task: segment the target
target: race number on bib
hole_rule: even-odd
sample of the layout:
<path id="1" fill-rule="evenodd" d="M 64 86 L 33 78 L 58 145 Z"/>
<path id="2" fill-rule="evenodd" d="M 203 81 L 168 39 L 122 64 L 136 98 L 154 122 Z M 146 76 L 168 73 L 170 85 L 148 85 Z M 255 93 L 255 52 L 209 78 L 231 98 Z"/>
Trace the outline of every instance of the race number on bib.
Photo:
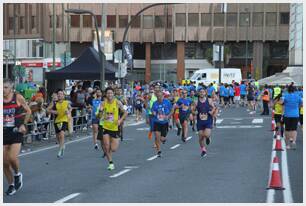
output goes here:
<path id="1" fill-rule="evenodd" d="M 204 121 L 207 120 L 208 116 L 206 113 L 200 113 L 199 118 L 200 116 L 200 119 Z"/>

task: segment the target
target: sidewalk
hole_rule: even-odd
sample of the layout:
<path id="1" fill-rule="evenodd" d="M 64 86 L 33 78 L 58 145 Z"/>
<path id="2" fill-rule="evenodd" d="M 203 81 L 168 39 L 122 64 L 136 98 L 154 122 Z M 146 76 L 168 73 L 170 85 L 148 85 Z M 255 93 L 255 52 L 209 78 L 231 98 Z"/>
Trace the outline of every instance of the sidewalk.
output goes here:
<path id="1" fill-rule="evenodd" d="M 56 145 L 57 143 L 55 135 L 49 139 L 47 140 L 43 140 L 43 139 L 40 141 L 35 140 L 31 143 L 26 143 L 25 139 L 24 141 L 24 145 L 22 145 L 21 149 L 21 153 L 29 152 L 39 148 L 42 148 L 47 146 Z M 84 128 L 82 129 L 84 130 L 75 132 L 72 134 L 71 135 L 67 134 L 65 140 L 66 138 L 66 142 L 68 142 L 72 140 L 74 140 L 87 136 L 92 136 L 92 129 L 90 125 L 88 128 Z M 128 116 L 124 123 L 124 126 L 136 125 L 134 124 L 136 123 L 135 118 L 136 116 L 133 114 Z M 142 120 L 138 123 L 141 124 L 142 122 L 146 122 L 143 120 Z"/>

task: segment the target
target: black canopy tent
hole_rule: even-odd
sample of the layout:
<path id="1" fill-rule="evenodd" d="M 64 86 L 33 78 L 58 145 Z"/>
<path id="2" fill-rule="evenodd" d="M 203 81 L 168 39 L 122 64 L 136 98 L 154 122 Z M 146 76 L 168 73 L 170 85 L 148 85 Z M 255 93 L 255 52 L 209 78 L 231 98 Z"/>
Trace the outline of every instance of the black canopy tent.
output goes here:
<path id="1" fill-rule="evenodd" d="M 74 62 L 61 69 L 55 71 L 47 72 L 46 73 L 46 79 L 49 80 L 100 80 L 100 61 L 98 52 L 92 47 L 88 47 Z M 105 80 L 114 80 L 115 78 L 115 72 L 116 68 L 114 64 L 110 62 L 106 61 L 105 62 L 104 66 L 105 74 Z"/>

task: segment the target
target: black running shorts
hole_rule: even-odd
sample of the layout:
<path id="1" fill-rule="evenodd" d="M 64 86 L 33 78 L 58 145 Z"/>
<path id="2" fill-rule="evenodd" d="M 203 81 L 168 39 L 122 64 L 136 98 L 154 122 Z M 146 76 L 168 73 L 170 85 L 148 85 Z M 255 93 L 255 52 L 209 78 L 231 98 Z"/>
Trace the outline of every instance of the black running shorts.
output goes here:
<path id="1" fill-rule="evenodd" d="M 55 130 L 56 134 L 60 133 L 62 131 L 66 132 L 64 131 L 68 130 L 68 122 L 61 122 L 59 123 L 54 123 Z"/>
<path id="2" fill-rule="evenodd" d="M 103 129 L 103 135 L 108 135 L 112 138 L 118 138 L 119 136 L 119 132 L 118 131 L 114 131 L 108 130 L 104 128 Z"/>
<path id="3" fill-rule="evenodd" d="M 168 132 L 168 127 L 169 127 L 168 123 L 164 124 L 163 124 L 156 122 L 154 124 L 154 131 L 156 132 L 160 132 L 162 137 L 166 137 Z"/>
<path id="4" fill-rule="evenodd" d="M 283 125 L 282 117 L 283 116 L 279 114 L 275 114 L 274 117 L 276 125 L 278 123 L 282 123 Z"/>
<path id="5" fill-rule="evenodd" d="M 14 133 L 13 128 L 8 128 L 4 127 L 3 130 L 3 145 L 10 145 L 18 143 L 22 143 L 23 138 L 23 134 L 19 132 L 15 132 Z"/>
<path id="6" fill-rule="evenodd" d="M 297 130 L 298 123 L 299 119 L 299 117 L 284 117 L 285 130 L 288 131 L 293 131 Z"/>

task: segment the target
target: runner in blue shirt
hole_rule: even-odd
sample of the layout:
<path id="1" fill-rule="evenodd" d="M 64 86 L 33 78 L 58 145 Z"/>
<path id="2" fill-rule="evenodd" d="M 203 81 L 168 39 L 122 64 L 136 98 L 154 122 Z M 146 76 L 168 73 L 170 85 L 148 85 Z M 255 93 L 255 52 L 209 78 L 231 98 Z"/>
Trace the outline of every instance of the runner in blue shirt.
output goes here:
<path id="1" fill-rule="evenodd" d="M 246 97 L 247 93 L 246 86 L 244 82 L 242 82 L 240 86 L 240 94 L 241 100 L 239 101 L 243 104 L 241 105 L 244 106 L 246 105 Z"/>
<path id="2" fill-rule="evenodd" d="M 187 98 L 188 91 L 185 88 L 182 92 L 182 98 L 179 99 L 176 103 L 174 107 L 176 107 L 173 109 L 179 108 L 179 117 L 180 123 L 183 129 L 182 132 L 182 141 L 185 142 L 186 142 L 186 140 L 188 132 L 188 121 L 187 123 L 188 117 L 191 121 L 192 119 L 192 115 L 190 110 L 191 106 L 192 103 L 190 99 Z"/>
<path id="3" fill-rule="evenodd" d="M 221 105 L 224 109 L 225 105 L 224 98 L 226 93 L 226 89 L 223 83 L 222 82 L 219 88 L 219 93 L 221 101 Z"/>
<path id="4" fill-rule="evenodd" d="M 229 85 L 228 89 L 229 91 L 229 99 L 230 97 L 229 105 L 233 105 L 234 103 L 234 92 L 233 85 Z"/>
<path id="5" fill-rule="evenodd" d="M 285 141 L 286 145 L 286 149 L 296 149 L 297 126 L 298 125 L 299 117 L 299 110 L 302 105 L 303 104 L 302 99 L 296 92 L 295 94 L 295 87 L 291 84 L 288 88 L 288 94 L 285 94 L 282 98 L 281 103 L 285 104 L 284 105 L 284 113 L 285 135 L 286 139 Z"/>
<path id="6" fill-rule="evenodd" d="M 173 112 L 171 103 L 168 99 L 164 99 L 163 93 L 162 91 L 158 91 L 156 95 L 157 95 L 157 101 L 154 102 L 151 110 L 153 115 L 154 127 L 153 131 L 155 132 L 155 143 L 158 157 L 161 157 L 160 142 L 164 143 L 166 142 L 166 138 L 168 131 L 169 125 L 169 121 L 171 117 Z"/>
<path id="7" fill-rule="evenodd" d="M 228 86 L 226 83 L 224 86 L 224 108 L 227 108 L 227 106 L 229 103 L 229 91 Z"/>
<path id="8" fill-rule="evenodd" d="M 207 90 L 208 94 L 208 98 L 211 98 L 212 94 L 215 90 L 215 88 L 214 88 L 212 83 L 211 83 L 208 88 Z"/>

